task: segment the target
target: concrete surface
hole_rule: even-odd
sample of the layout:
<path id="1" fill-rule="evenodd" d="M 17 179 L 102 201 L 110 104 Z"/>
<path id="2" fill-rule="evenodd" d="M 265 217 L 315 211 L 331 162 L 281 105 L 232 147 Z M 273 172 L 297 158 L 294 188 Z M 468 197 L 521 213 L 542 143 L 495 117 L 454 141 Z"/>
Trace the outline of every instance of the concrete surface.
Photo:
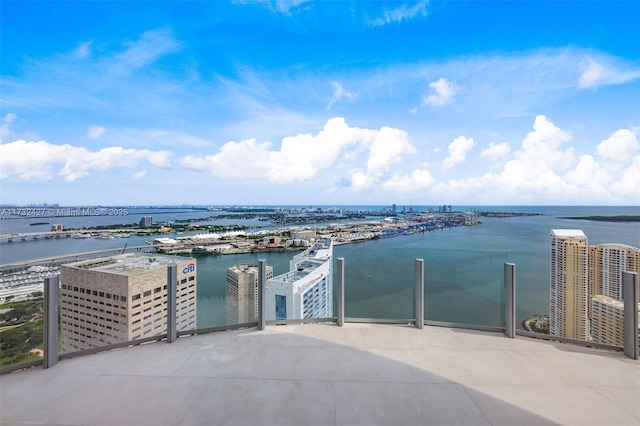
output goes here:
<path id="1" fill-rule="evenodd" d="M 426 326 L 422 331 L 407 325 L 348 324 L 341 328 L 333 324 L 270 326 L 264 332 L 253 329 L 213 333 L 180 338 L 174 343 L 158 342 L 65 360 L 50 369 L 35 368 L 0 376 L 0 424 L 91 425 L 503 425 L 579 424 L 584 425 L 640 425 L 640 363 L 620 354 L 525 338 L 508 339 L 501 334 Z"/>

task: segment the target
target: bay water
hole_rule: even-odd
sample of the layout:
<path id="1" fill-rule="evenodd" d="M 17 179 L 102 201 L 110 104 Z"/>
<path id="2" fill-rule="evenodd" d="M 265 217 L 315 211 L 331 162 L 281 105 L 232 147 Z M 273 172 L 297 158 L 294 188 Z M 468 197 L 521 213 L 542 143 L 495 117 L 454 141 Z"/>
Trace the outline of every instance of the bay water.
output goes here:
<path id="1" fill-rule="evenodd" d="M 587 236 L 590 244 L 619 243 L 640 247 L 640 222 L 602 222 L 564 218 L 578 216 L 640 215 L 640 206 L 483 206 L 459 207 L 454 209 L 464 211 L 471 208 L 482 211 L 526 212 L 540 215 L 497 218 L 482 217 L 479 225 L 444 229 L 411 235 L 338 246 L 334 247 L 334 258 L 345 258 L 345 308 L 347 317 L 396 319 L 409 319 L 413 317 L 413 296 L 415 259 L 423 259 L 425 271 L 425 319 L 480 325 L 501 325 L 503 320 L 503 269 L 505 261 L 516 264 L 518 322 L 535 314 L 547 314 L 549 309 L 549 254 L 551 229 L 582 229 Z M 226 320 L 225 292 L 226 268 L 237 263 L 256 263 L 261 258 L 274 267 L 274 276 L 286 272 L 293 252 L 225 255 L 198 258 L 198 328 L 224 325 Z M 94 250 L 130 247 L 144 244 L 149 237 L 132 236 L 126 239 L 105 240 L 89 239 L 30 240 L 22 242 L 0 243 L 0 264 L 4 264 Z M 92 225 L 137 222 L 142 215 L 155 214 L 152 210 L 138 209 L 134 216 L 123 218 L 90 218 Z M 14 228 L 26 228 L 25 233 L 46 230 L 33 228 L 44 225 L 29 226 L 26 219 L 0 221 L 0 233 L 16 232 Z M 196 212 L 185 210 L 154 217 L 154 222 L 184 218 L 207 218 L 212 212 Z M 89 226 L 83 224 L 88 218 L 64 218 L 67 227 Z M 379 206 L 351 206 L 352 209 L 375 209 Z M 265 226 L 252 220 L 249 226 Z M 418 212 L 426 208 L 413 206 Z M 56 218 L 48 221 L 58 223 L 62 222 Z M 225 223 L 235 222 L 225 218 Z"/>

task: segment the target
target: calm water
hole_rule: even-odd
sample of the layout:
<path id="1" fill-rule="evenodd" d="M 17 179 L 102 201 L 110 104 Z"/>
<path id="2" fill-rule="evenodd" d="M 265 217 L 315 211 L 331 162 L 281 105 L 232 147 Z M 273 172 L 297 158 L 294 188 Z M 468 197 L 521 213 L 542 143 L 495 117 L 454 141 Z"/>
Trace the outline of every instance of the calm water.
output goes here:
<path id="1" fill-rule="evenodd" d="M 583 229 L 591 244 L 614 242 L 640 247 L 640 224 L 561 219 L 565 216 L 613 215 L 639 215 L 640 207 L 579 207 L 519 206 L 484 207 L 474 206 L 481 210 L 541 213 L 542 216 L 503 218 L 484 218 L 481 225 L 440 230 L 426 233 L 334 247 L 334 255 L 345 259 L 345 281 L 346 317 L 409 319 L 413 316 L 413 294 L 414 260 L 421 257 L 425 264 L 425 315 L 427 319 L 475 324 L 498 325 L 502 323 L 502 279 L 504 261 L 516 263 L 518 319 L 523 319 L 537 313 L 548 313 L 549 297 L 549 230 L 556 228 Z M 198 327 L 225 325 L 225 285 L 226 267 L 239 263 L 256 263 L 259 257 L 266 259 L 276 275 L 286 271 L 293 253 L 266 253 L 198 258 Z M 144 244 L 145 237 L 132 237 L 127 239 L 111 240 L 42 240 L 0 244 L 0 264 L 18 261 L 105 248 L 117 248 Z M 464 212 L 467 207 L 453 207 Z M 209 216 L 210 212 L 203 212 L 202 218 Z"/>

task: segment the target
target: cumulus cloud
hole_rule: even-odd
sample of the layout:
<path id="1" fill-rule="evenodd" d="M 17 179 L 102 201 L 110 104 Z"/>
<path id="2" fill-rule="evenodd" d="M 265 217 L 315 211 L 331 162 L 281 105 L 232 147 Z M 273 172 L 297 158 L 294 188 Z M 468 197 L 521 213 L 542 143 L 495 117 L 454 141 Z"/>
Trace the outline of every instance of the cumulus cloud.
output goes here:
<path id="1" fill-rule="evenodd" d="M 96 171 L 105 171 L 120 168 L 133 168 L 145 162 L 157 167 L 168 167 L 170 163 L 170 153 L 163 151 L 157 151 L 130 149 L 119 147 L 110 147 L 95 151 L 90 151 L 85 148 L 68 145 L 54 145 L 45 141 L 33 142 L 19 140 L 6 144 L 0 145 L 0 179 L 11 177 L 17 177 L 23 180 L 50 180 L 57 176 L 61 176 L 68 181 L 73 181 L 87 176 Z"/>
<path id="2" fill-rule="evenodd" d="M 404 20 L 413 19 L 417 17 L 423 17 L 427 16 L 427 10 L 428 0 L 422 0 L 412 5 L 406 4 L 391 10 L 384 10 L 382 16 L 372 21 L 371 24 L 375 26 L 381 26 L 392 23 L 399 23 Z"/>
<path id="3" fill-rule="evenodd" d="M 367 164 L 367 174 L 376 177 L 380 177 L 389 170 L 390 165 L 399 162 L 403 155 L 415 153 L 416 151 L 409 141 L 408 133 L 401 130 L 387 127 L 383 127 L 380 131 L 376 132 L 373 142 L 369 148 L 370 155 Z"/>
<path id="4" fill-rule="evenodd" d="M 494 160 L 506 157 L 509 153 L 511 148 L 509 144 L 505 142 L 497 144 L 490 143 L 489 147 L 485 149 L 481 152 L 481 156 L 490 158 Z"/>
<path id="5" fill-rule="evenodd" d="M 397 192 L 413 192 L 427 188 L 435 184 L 435 180 L 429 171 L 425 169 L 416 169 L 411 174 L 401 175 L 396 174 L 390 179 L 381 184 L 383 188 Z"/>
<path id="6" fill-rule="evenodd" d="M 596 151 L 599 156 L 606 161 L 610 162 L 614 167 L 618 166 L 622 166 L 632 161 L 634 153 L 638 151 L 639 145 L 636 135 L 631 130 L 625 129 L 619 129 L 612 136 L 607 139 L 602 141 L 596 148 Z"/>
<path id="7" fill-rule="evenodd" d="M 537 170 L 556 169 L 562 170 L 570 167 L 574 157 L 573 148 L 570 147 L 565 150 L 561 150 L 561 145 L 571 139 L 570 133 L 562 130 L 543 115 L 539 115 L 535 119 L 532 131 L 528 133 L 522 143 L 521 149 L 515 153 L 516 159 L 528 165 Z"/>
<path id="8" fill-rule="evenodd" d="M 409 140 L 407 132 L 397 129 L 386 127 L 376 130 L 348 126 L 343 118 L 337 117 L 329 120 L 318 134 L 300 134 L 283 138 L 279 147 L 274 147 L 268 142 L 260 143 L 253 139 L 238 142 L 232 141 L 225 143 L 217 153 L 203 156 L 186 156 L 179 162 L 182 166 L 197 170 L 205 170 L 218 177 L 241 179 L 265 179 L 270 182 L 281 183 L 309 181 L 325 170 L 335 169 L 340 165 L 344 168 L 346 163 L 356 163 L 350 167 L 349 179 L 353 188 L 358 189 L 382 182 L 392 165 L 399 163 L 404 155 L 416 152 Z"/>
<path id="9" fill-rule="evenodd" d="M 93 126 L 90 126 L 87 132 L 87 136 L 91 139 L 98 139 L 106 130 L 104 127 L 95 125 L 91 125 Z"/>
<path id="10" fill-rule="evenodd" d="M 449 103 L 454 94 L 458 91 L 458 87 L 453 83 L 444 78 L 441 78 L 436 81 L 430 83 L 429 85 L 431 92 L 429 96 L 424 99 L 424 103 L 434 106 L 442 106 Z"/>
<path id="11" fill-rule="evenodd" d="M 355 98 L 356 94 L 349 91 L 345 89 L 341 83 L 332 80 L 331 85 L 333 89 L 333 93 L 330 101 L 326 109 L 331 109 L 334 103 L 339 101 L 345 98 L 350 100 Z"/>
<path id="12" fill-rule="evenodd" d="M 600 165 L 593 156 L 585 154 L 580 157 L 576 166 L 567 172 L 564 178 L 569 187 L 579 190 L 589 190 L 593 195 L 600 196 L 606 196 L 605 189 L 611 182 L 611 177 Z"/>
<path id="13" fill-rule="evenodd" d="M 579 79 L 579 88 L 590 88 L 602 85 L 623 84 L 640 78 L 640 69 L 625 66 L 615 63 L 611 58 L 603 57 L 595 59 L 590 56 L 586 56 L 581 65 L 581 71 Z"/>
<path id="14" fill-rule="evenodd" d="M 571 134 L 559 128 L 545 116 L 537 116 L 532 131 L 525 136 L 518 150 L 513 153 L 511 158 L 498 173 L 489 173 L 464 179 L 452 179 L 446 182 L 437 182 L 435 186 L 439 194 L 456 193 L 460 197 L 472 200 L 480 194 L 497 202 L 507 202 L 534 203 L 541 199 L 554 203 L 617 202 L 636 204 L 640 198 L 640 157 L 637 153 L 638 149 L 637 139 L 631 130 L 621 129 L 615 132 L 598 146 L 593 154 L 584 153 L 578 156 L 574 155 L 574 148 L 564 146 L 571 138 Z M 612 161 L 617 167 L 611 166 Z"/>
<path id="15" fill-rule="evenodd" d="M 443 165 L 444 168 L 450 168 L 464 161 L 466 157 L 467 152 L 471 150 L 475 144 L 474 140 L 463 136 L 459 136 L 450 143 L 448 147 L 448 157 L 444 160 Z"/>
<path id="16" fill-rule="evenodd" d="M 621 177 L 612 184 L 611 189 L 614 195 L 621 197 L 630 204 L 637 204 L 640 197 L 640 155 L 636 155 L 633 159 L 633 161 L 626 170 L 622 173 Z"/>

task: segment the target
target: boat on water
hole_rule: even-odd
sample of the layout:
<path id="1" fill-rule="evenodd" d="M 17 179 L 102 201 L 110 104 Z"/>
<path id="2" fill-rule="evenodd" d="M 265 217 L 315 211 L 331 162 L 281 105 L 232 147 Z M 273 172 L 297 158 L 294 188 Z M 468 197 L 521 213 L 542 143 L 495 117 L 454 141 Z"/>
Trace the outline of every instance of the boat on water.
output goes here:
<path id="1" fill-rule="evenodd" d="M 98 235 L 94 238 L 99 239 L 112 239 L 116 238 L 112 235 L 104 234 L 100 234 L 102 235 Z"/>
<path id="2" fill-rule="evenodd" d="M 76 239 L 80 239 L 91 238 L 92 236 L 91 234 L 87 233 L 76 233 L 72 235 L 72 238 Z"/>

